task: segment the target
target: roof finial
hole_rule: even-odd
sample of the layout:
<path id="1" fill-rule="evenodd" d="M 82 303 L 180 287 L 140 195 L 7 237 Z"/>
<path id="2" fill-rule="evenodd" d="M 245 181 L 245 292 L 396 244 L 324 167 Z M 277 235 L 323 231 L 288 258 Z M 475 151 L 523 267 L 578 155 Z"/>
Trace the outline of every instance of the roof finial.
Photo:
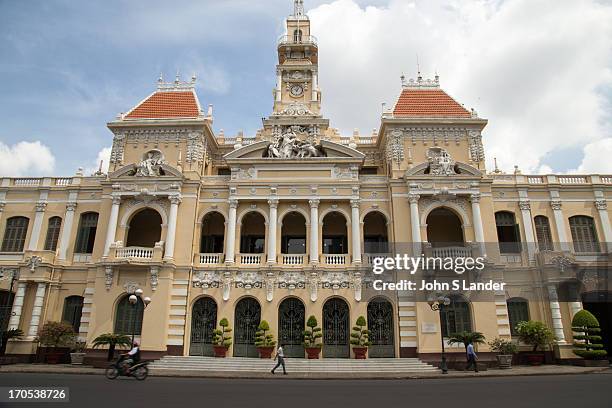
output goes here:
<path id="1" fill-rule="evenodd" d="M 499 173 L 501 172 L 498 167 L 497 159 L 498 158 L 494 157 L 494 173 L 498 174 Z"/>
<path id="2" fill-rule="evenodd" d="M 422 80 L 422 76 L 421 76 L 419 60 L 418 53 L 416 54 L 417 72 L 417 82 L 421 82 Z"/>
<path id="3" fill-rule="evenodd" d="M 159 84 L 163 83 L 163 72 L 160 72 L 159 79 L 158 77 L 158 82 Z"/>
<path id="4" fill-rule="evenodd" d="M 180 82 L 180 72 L 178 68 L 176 73 L 175 80 L 175 84 L 179 84 Z"/>

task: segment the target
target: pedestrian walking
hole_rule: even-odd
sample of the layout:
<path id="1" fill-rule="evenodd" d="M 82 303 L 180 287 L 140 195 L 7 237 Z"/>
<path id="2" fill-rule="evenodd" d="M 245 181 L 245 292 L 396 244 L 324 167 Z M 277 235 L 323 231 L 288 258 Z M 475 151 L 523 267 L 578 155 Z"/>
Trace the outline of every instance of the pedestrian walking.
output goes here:
<path id="1" fill-rule="evenodd" d="M 275 370 L 281 366 L 282 365 L 284 375 L 287 375 L 284 356 L 283 345 L 279 345 L 278 350 L 277 348 L 275 359 L 277 360 L 277 364 L 275 366 L 271 371 L 272 374 L 275 374 Z"/>
<path id="2" fill-rule="evenodd" d="M 468 363 L 466 369 L 466 371 L 471 369 L 472 365 L 473 365 L 475 373 L 476 372 L 478 372 L 477 361 L 477 356 L 474 350 L 474 345 L 470 342 L 467 347 L 467 357 Z"/>

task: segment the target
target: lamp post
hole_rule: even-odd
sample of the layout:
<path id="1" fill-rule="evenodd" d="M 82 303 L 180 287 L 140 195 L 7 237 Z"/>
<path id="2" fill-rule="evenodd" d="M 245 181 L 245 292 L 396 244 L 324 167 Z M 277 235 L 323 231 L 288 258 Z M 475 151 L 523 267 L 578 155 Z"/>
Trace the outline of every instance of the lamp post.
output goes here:
<path id="1" fill-rule="evenodd" d="M 142 299 L 145 309 L 151 302 L 151 297 L 146 297 L 142 298 L 143 293 L 142 289 L 139 288 L 134 291 L 134 293 L 129 296 L 128 300 L 134 309 L 133 315 L 132 330 L 131 338 L 132 346 L 133 348 L 135 335 L 136 317 L 136 310 L 138 303 L 139 299 Z"/>
<path id="2" fill-rule="evenodd" d="M 0 322 L 0 334 L 3 334 L 0 337 L 0 348 L 3 344 L 4 332 L 8 330 L 8 324 L 10 319 L 11 298 L 13 291 L 14 284 L 19 278 L 19 269 L 10 269 L 0 268 L 0 281 L 5 279 L 9 277 L 7 274 L 10 274 L 10 282 L 9 289 L 7 294 L 7 298 L 2 315 L 2 319 Z"/>
<path id="3" fill-rule="evenodd" d="M 441 360 L 441 364 L 440 368 L 441 368 L 443 374 L 447 374 L 448 370 L 446 361 L 444 336 L 442 330 L 442 307 L 450 305 L 450 300 L 448 297 L 440 296 L 435 300 L 431 300 L 428 302 L 432 311 L 439 311 L 440 327 L 440 334 L 442 351 Z"/>

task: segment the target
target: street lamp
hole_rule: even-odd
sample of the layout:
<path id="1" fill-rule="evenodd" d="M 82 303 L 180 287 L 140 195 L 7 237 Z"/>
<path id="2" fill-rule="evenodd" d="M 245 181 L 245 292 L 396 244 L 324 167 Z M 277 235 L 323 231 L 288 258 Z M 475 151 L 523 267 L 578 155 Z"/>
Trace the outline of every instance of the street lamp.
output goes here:
<path id="1" fill-rule="evenodd" d="M 446 361 L 444 336 L 442 330 L 442 308 L 449 305 L 451 301 L 448 297 L 440 296 L 436 299 L 428 302 L 432 311 L 439 311 L 440 327 L 440 333 L 442 350 L 441 363 L 440 367 L 443 374 L 447 374 L 448 370 Z"/>
<path id="2" fill-rule="evenodd" d="M 142 297 L 143 293 L 142 289 L 139 288 L 134 291 L 134 293 L 129 296 L 128 300 L 134 309 L 133 310 L 132 334 L 131 336 L 132 348 L 134 344 L 136 320 L 136 309 L 138 304 L 138 300 L 142 298 L 142 300 L 145 308 L 151 303 L 151 297 Z"/>

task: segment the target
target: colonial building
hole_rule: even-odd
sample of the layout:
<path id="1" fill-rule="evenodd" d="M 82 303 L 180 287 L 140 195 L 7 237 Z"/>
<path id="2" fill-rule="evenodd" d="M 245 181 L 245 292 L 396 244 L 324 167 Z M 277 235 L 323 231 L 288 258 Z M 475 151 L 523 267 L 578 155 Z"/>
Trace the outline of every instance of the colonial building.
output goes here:
<path id="1" fill-rule="evenodd" d="M 608 278 L 612 235 L 608 203 L 612 198 L 612 175 L 527 175 L 486 170 L 483 141 L 487 121 L 457 102 L 441 88 L 439 78 L 403 80 L 393 109 L 382 113 L 379 128 L 369 135 L 341 135 L 322 114 L 317 39 L 310 33 L 310 23 L 300 0 L 286 21 L 287 33 L 279 39 L 273 109 L 254 138 L 213 132 L 213 109 L 202 107 L 192 81 L 158 82 L 157 88 L 141 102 L 106 125 L 114 137 L 109 172 L 63 178 L 0 178 L 0 229 L 4 327 L 23 329 L 25 338 L 8 343 L 8 354 L 35 354 L 35 337 L 45 321 L 69 321 L 89 347 L 97 335 L 108 332 L 136 334 L 144 350 L 156 355 L 211 355 L 212 331 L 223 316 L 233 329 L 232 356 L 256 356 L 253 331 L 264 318 L 292 357 L 305 357 L 301 338 L 307 316 L 315 315 L 323 329 L 323 357 L 350 357 L 349 332 L 358 316 L 366 315 L 371 333 L 370 357 L 419 357 L 433 360 L 440 351 L 440 336 L 464 330 L 481 331 L 488 338 L 511 338 L 518 320 L 544 320 L 556 333 L 558 358 L 571 357 L 571 316 L 584 306 L 596 313 L 610 336 L 610 302 Z M 378 291 L 373 288 L 372 260 L 376 256 L 407 253 L 449 257 L 486 256 L 487 277 L 507 285 L 485 301 L 476 301 L 466 291 L 442 293 L 452 301 L 439 315 L 424 299 L 404 291 Z M 152 302 L 130 305 L 127 297 L 138 288 Z M 399 273 L 384 277 L 392 281 L 403 277 Z M 477 282 L 479 277 L 466 274 L 466 279 Z"/>

